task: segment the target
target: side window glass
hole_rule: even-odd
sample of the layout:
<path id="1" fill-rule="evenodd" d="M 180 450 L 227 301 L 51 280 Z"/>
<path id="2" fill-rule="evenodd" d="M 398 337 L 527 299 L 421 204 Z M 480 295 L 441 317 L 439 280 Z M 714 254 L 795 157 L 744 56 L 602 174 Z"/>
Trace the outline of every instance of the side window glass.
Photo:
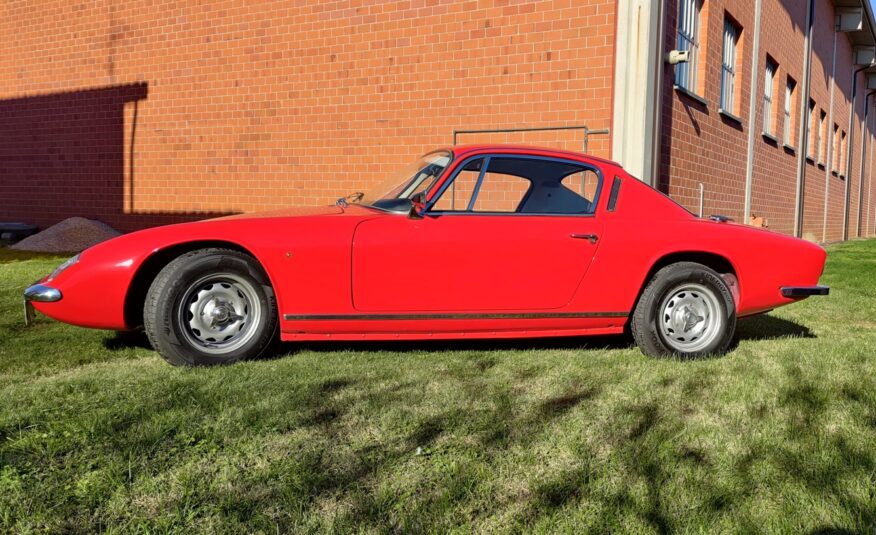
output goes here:
<path id="1" fill-rule="evenodd" d="M 484 159 L 477 159 L 467 163 L 463 169 L 456 175 L 451 184 L 447 187 L 433 206 L 433 210 L 438 211 L 466 211 L 470 202 L 481 171 Z"/>
<path id="2" fill-rule="evenodd" d="M 432 207 L 436 211 L 451 212 L 502 213 L 586 215 L 593 213 L 601 188 L 602 178 L 598 170 L 587 165 L 558 159 L 530 157 L 490 156 L 467 162 Z M 488 166 L 482 175 L 483 165 Z"/>
<path id="3" fill-rule="evenodd" d="M 473 211 L 478 212 L 489 212 L 512 213 L 517 211 L 531 185 L 528 179 L 514 175 L 490 172 L 491 164 L 485 174 L 476 198 Z"/>
<path id="4" fill-rule="evenodd" d="M 586 169 L 567 176 L 561 181 L 562 186 L 571 192 L 576 194 L 591 203 L 595 201 L 596 194 L 599 183 L 599 177 L 597 173 L 590 169 Z"/>

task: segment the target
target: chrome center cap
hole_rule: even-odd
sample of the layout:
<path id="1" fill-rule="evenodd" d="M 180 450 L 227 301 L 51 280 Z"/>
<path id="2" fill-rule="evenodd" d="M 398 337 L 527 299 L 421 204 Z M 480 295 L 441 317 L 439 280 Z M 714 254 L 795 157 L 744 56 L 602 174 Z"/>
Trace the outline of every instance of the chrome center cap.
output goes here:
<path id="1" fill-rule="evenodd" d="M 229 303 L 218 300 L 213 300 L 204 306 L 204 314 L 210 318 L 211 326 L 221 325 L 229 321 L 234 315 L 234 307 Z"/>
<path id="2" fill-rule="evenodd" d="M 682 317 L 683 321 L 683 329 L 686 333 L 700 322 L 704 320 L 704 318 L 695 313 L 690 307 L 685 307 L 683 311 Z"/>
<path id="3" fill-rule="evenodd" d="M 225 306 L 221 306 L 216 307 L 212 310 L 211 314 L 214 320 L 221 323 L 228 320 L 229 315 L 229 311 Z"/>
<path id="4" fill-rule="evenodd" d="M 714 291 L 703 285 L 692 283 L 686 283 L 679 286 L 663 299 L 659 319 L 660 336 L 676 351 L 687 352 L 695 352 L 707 347 L 719 335 L 724 323 L 719 312 L 721 308 Z"/>

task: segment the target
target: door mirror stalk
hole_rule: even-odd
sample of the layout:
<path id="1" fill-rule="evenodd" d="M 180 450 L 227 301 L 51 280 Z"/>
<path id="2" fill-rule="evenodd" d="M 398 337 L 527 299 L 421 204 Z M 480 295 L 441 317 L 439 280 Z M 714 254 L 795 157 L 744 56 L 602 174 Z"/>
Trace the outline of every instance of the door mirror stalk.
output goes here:
<path id="1" fill-rule="evenodd" d="M 411 208 L 408 215 L 410 219 L 423 219 L 422 213 L 425 208 L 426 201 L 424 192 L 419 192 L 411 197 Z"/>
<path id="2" fill-rule="evenodd" d="M 425 194 L 419 193 L 410 198 L 405 198 L 383 199 L 373 202 L 371 206 L 391 213 L 407 215 L 410 219 L 423 219 L 422 211 L 425 207 Z"/>

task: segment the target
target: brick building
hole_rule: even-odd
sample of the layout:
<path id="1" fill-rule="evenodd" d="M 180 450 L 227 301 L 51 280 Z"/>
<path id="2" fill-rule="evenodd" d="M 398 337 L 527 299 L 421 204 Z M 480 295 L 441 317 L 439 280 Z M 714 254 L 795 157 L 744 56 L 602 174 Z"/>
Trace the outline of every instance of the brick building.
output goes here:
<path id="1" fill-rule="evenodd" d="M 47 225 L 74 214 L 97 218 L 123 230 L 226 213 L 325 203 L 369 185 L 426 150 L 455 142 L 509 142 L 557 146 L 615 159 L 643 180 L 663 189 L 694 212 L 726 214 L 739 220 L 762 216 L 772 229 L 822 242 L 876 233 L 876 186 L 872 181 L 874 126 L 868 70 L 874 54 L 874 22 L 867 0 L 589 0 L 458 2 L 419 0 L 392 2 L 92 0 L 11 0 L 0 6 L 0 218 Z M 666 56 L 670 50 L 688 50 L 689 60 L 673 66 Z M 466 132 L 543 127 L 527 132 Z"/>

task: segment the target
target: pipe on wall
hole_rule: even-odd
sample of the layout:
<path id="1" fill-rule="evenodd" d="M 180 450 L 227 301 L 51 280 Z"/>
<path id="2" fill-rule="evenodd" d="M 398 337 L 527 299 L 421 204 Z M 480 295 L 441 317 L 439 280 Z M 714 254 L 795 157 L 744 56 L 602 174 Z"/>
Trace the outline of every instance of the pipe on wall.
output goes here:
<path id="1" fill-rule="evenodd" d="M 749 120 L 746 170 L 744 196 L 744 211 L 743 222 L 749 222 L 751 214 L 751 204 L 754 158 L 755 130 L 757 105 L 760 100 L 756 96 L 758 92 L 758 76 L 760 68 L 760 55 L 759 50 L 760 46 L 761 26 L 762 0 L 755 0 L 755 9 L 754 18 L 755 22 L 752 49 L 752 59 Z"/>
<path id="2" fill-rule="evenodd" d="M 829 204 L 830 178 L 833 163 L 836 157 L 834 151 L 834 147 L 836 143 L 836 137 L 838 134 L 833 128 L 834 99 L 836 84 L 836 52 L 838 32 L 836 29 L 833 34 L 832 65 L 830 79 L 830 87 L 829 108 L 827 128 L 828 143 L 826 152 L 825 179 L 824 191 L 823 212 L 822 244 L 827 241 L 827 231 Z"/>
<path id="3" fill-rule="evenodd" d="M 805 183 L 805 175 L 806 155 L 808 148 L 806 144 L 810 118 L 808 112 L 809 108 L 811 77 L 812 31 L 814 20 L 814 0 L 810 0 L 807 4 L 806 25 L 804 40 L 804 48 L 802 90 L 800 112 L 801 120 L 797 123 L 801 125 L 798 135 L 798 145 L 800 149 L 798 154 L 795 196 L 794 235 L 802 238 L 804 196 L 803 191 Z"/>

